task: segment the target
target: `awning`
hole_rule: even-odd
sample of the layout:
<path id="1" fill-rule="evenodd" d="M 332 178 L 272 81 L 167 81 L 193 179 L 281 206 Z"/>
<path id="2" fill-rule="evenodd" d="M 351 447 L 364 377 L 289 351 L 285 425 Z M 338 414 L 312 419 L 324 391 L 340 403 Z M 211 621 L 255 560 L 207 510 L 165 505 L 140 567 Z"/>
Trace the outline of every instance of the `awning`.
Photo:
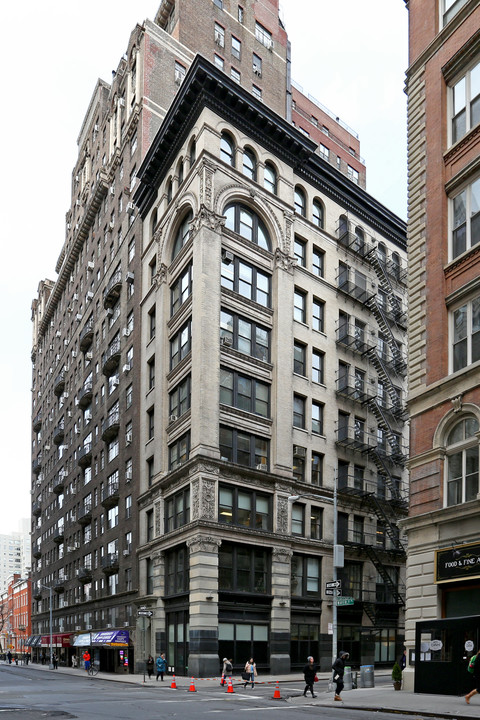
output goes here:
<path id="1" fill-rule="evenodd" d="M 32 638 L 35 637 L 31 635 L 27 637 L 26 636 L 24 643 L 25 646 L 30 646 L 32 643 Z"/>
<path id="2" fill-rule="evenodd" d="M 107 630 L 80 634 L 75 637 L 72 643 L 74 647 L 88 647 L 95 646 L 124 647 L 129 645 L 129 630 Z"/>
<path id="3" fill-rule="evenodd" d="M 41 635 L 33 635 L 31 638 L 30 646 L 32 647 L 36 647 L 40 646 L 41 642 Z"/>
<path id="4" fill-rule="evenodd" d="M 83 633 L 79 635 L 78 635 L 74 638 L 73 645 L 75 647 L 89 647 L 91 644 L 91 633 Z"/>
<path id="5" fill-rule="evenodd" d="M 71 643 L 70 641 L 71 633 L 56 633 L 52 635 L 52 646 L 61 647 L 70 647 Z M 50 635 L 48 634 L 41 637 L 41 643 L 43 647 L 50 647 Z"/>

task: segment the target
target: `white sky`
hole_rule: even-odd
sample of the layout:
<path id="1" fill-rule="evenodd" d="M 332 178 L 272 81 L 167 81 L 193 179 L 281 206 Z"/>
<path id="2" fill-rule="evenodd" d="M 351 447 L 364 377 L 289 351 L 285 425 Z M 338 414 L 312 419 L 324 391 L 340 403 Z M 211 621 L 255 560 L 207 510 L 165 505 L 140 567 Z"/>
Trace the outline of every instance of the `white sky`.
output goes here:
<path id="1" fill-rule="evenodd" d="M 54 269 L 64 238 L 65 214 L 69 206 L 71 171 L 76 158 L 76 139 L 98 76 L 109 82 L 136 23 L 154 17 L 160 0 L 27 0 L 18 4 L 4 2 L 0 17 L 3 29 L 2 158 L 0 197 L 2 201 L 2 274 L 0 282 L 0 377 L 2 382 L 0 420 L 0 532 L 16 531 L 19 519 L 30 515 L 31 363 L 31 334 L 30 307 L 41 278 L 57 279 Z M 333 4 L 328 0 L 282 0 L 282 15 L 292 46 L 292 78 L 360 134 L 361 152 L 367 163 L 367 191 L 400 216 L 406 218 L 406 98 L 403 89 L 407 58 L 407 13 L 403 0 L 342 0 Z"/>

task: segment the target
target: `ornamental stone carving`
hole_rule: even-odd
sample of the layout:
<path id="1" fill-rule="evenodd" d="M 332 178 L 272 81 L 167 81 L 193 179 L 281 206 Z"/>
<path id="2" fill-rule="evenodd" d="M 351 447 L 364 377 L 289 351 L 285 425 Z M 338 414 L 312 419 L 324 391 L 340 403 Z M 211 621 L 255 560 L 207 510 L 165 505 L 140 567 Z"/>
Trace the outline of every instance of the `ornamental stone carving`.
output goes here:
<path id="1" fill-rule="evenodd" d="M 189 468 L 189 475 L 191 476 L 195 475 L 199 473 L 207 473 L 215 475 L 219 475 L 220 470 L 218 466 L 208 464 L 204 462 L 197 462 L 196 464 Z"/>
<path id="2" fill-rule="evenodd" d="M 156 502 L 154 506 L 155 529 L 155 536 L 158 537 L 161 535 L 161 504 L 160 502 Z"/>
<path id="3" fill-rule="evenodd" d="M 292 213 L 288 211 L 284 211 L 285 225 L 285 235 L 284 250 L 286 254 L 290 254 L 292 245 L 292 237 L 293 217 Z"/>
<path id="4" fill-rule="evenodd" d="M 215 520 L 216 516 L 215 500 L 216 494 L 216 481 L 202 477 L 201 509 L 201 517 L 204 519 Z"/>
<path id="5" fill-rule="evenodd" d="M 219 538 L 211 536 L 201 536 L 199 535 L 192 538 L 188 539 L 186 543 L 191 553 L 200 552 L 217 553 L 219 548 L 223 541 Z"/>
<path id="6" fill-rule="evenodd" d="M 200 483 L 198 479 L 191 481 L 191 503 L 190 501 L 191 509 L 191 521 L 199 519 L 200 515 Z"/>
<path id="7" fill-rule="evenodd" d="M 161 264 L 158 269 L 155 277 L 157 286 L 165 283 L 167 279 L 168 268 L 166 264 L 162 263 Z"/>
<path id="8" fill-rule="evenodd" d="M 197 233 L 202 225 L 216 232 L 221 232 L 225 224 L 226 218 L 217 214 L 202 204 L 197 214 L 193 219 L 191 223 L 192 232 Z"/>
<path id="9" fill-rule="evenodd" d="M 288 502 L 287 498 L 283 497 L 277 497 L 277 532 L 283 533 L 287 534 L 288 530 Z"/>
<path id="10" fill-rule="evenodd" d="M 275 249 L 275 262 L 277 267 L 285 270 L 291 274 L 293 274 L 293 269 L 296 264 L 296 260 L 279 248 Z"/>
<path id="11" fill-rule="evenodd" d="M 460 412 L 462 409 L 462 396 L 461 394 L 451 398 L 451 400 L 453 407 L 453 412 L 456 413 Z"/>
<path id="12" fill-rule="evenodd" d="M 272 558 L 274 562 L 278 562 L 285 563 L 289 562 L 293 554 L 292 550 L 288 548 L 278 547 L 274 547 L 272 551 Z"/>

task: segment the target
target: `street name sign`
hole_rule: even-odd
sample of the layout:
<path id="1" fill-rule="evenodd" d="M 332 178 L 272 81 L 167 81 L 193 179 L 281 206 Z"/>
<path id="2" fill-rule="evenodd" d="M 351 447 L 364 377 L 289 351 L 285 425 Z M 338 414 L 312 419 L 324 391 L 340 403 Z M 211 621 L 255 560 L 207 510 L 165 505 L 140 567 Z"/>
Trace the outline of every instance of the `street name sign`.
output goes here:
<path id="1" fill-rule="evenodd" d="M 337 600 L 337 604 L 338 606 L 347 605 L 353 605 L 354 603 L 354 597 L 348 596 L 342 596 L 344 597 L 339 597 Z"/>

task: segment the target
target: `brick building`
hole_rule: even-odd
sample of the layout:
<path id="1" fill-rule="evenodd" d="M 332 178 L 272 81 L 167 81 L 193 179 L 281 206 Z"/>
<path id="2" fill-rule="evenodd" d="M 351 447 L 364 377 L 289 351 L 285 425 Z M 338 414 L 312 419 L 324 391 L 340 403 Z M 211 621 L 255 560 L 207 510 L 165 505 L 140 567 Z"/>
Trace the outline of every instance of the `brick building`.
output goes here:
<path id="1" fill-rule="evenodd" d="M 124 672 L 143 667 L 142 652 L 166 651 L 173 670 L 207 676 L 218 671 L 219 656 L 229 655 L 240 666 L 253 651 L 261 668 L 278 671 L 301 666 L 310 652 L 330 667 L 332 609 L 322 589 L 332 572 L 333 491 L 338 484 L 340 541 L 347 547 L 341 582 L 355 604 L 339 609 L 339 639 L 357 662 L 391 662 L 403 641 L 403 599 L 404 547 L 395 522 L 405 514 L 406 481 L 405 376 L 405 226 L 365 192 L 359 179 L 325 158 L 317 143 L 293 126 L 287 35 L 278 18 L 278 1 L 236 3 L 218 0 L 162 0 L 155 19 L 135 28 L 110 86 L 99 80 L 80 130 L 78 159 L 72 174 L 72 198 L 55 281 L 42 281 L 33 304 L 32 513 L 34 632 L 40 637 L 48 632 L 48 588 L 53 588 L 54 633 L 71 636 L 67 659 L 89 645 L 105 671 Z M 359 144 L 329 117 L 331 134 L 359 153 Z M 142 634 L 137 632 L 137 612 L 143 606 L 153 613 Z"/>
<path id="2" fill-rule="evenodd" d="M 465 663 L 480 641 L 478 622 L 468 618 L 478 615 L 480 576 L 473 560 L 480 557 L 478 464 L 479 458 L 480 397 L 478 367 L 478 344 L 480 292 L 478 211 L 480 206 L 479 154 L 480 40 L 480 2 L 461 0 L 411 0 L 407 3 L 410 19 L 410 56 L 407 76 L 409 155 L 409 321 L 410 499 L 409 519 L 403 526 L 408 533 L 407 607 L 406 626 L 410 663 L 415 662 L 415 688 L 431 692 L 447 689 L 456 694 L 465 682 Z M 413 664 L 405 674 L 406 685 L 413 686 Z M 454 631 L 449 618 L 466 618 Z"/>
<path id="3" fill-rule="evenodd" d="M 30 651 L 29 639 L 31 635 L 31 605 L 32 601 L 31 590 L 31 578 L 22 578 L 20 574 L 14 574 L 9 580 L 7 589 L 0 596 L 0 644 L 3 652 L 9 651 L 14 655 L 20 656 Z"/>

